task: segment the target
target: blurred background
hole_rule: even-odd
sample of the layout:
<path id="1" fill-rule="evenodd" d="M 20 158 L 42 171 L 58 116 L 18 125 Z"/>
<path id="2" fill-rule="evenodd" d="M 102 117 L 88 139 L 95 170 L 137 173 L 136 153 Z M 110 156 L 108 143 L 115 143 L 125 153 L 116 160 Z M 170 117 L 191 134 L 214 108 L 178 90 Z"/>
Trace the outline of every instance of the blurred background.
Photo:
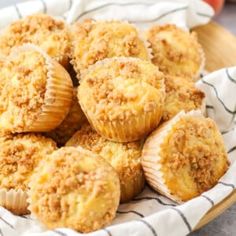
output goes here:
<path id="1" fill-rule="evenodd" d="M 214 20 L 219 23 L 225 27 L 233 33 L 236 34 L 236 0 L 203 0 L 206 2 L 211 5 L 214 9 L 216 13 L 215 19 Z M 12 4 L 18 3 L 22 1 L 20 0 L 0 0 L 0 8 L 8 6 Z"/>
<path id="2" fill-rule="evenodd" d="M 235 34 L 236 34 L 236 0 L 225 1 L 223 0 L 204 0 L 208 3 L 213 7 L 216 12 L 215 21 L 216 21 L 228 29 Z"/>

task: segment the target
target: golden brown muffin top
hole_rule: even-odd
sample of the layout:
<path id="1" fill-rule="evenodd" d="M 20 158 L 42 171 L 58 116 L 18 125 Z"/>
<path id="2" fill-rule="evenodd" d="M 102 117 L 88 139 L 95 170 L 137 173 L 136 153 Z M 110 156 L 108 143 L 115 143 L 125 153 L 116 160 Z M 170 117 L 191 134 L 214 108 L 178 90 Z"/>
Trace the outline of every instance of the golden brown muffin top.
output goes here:
<path id="1" fill-rule="evenodd" d="M 39 167 L 33 176 L 30 185 L 31 188 L 29 193 L 30 203 L 30 211 L 37 216 L 39 220 L 46 224 L 48 228 L 63 227 L 68 227 L 83 232 L 89 232 L 100 228 L 107 224 L 114 218 L 116 210 L 118 206 L 120 195 L 120 188 L 118 176 L 111 166 L 102 158 L 92 153 L 81 148 L 65 147 L 56 151 L 43 163 Z"/>
<path id="2" fill-rule="evenodd" d="M 226 171 L 228 167 L 228 162 L 227 155 L 221 134 L 220 134 L 214 121 L 209 118 L 188 116 L 184 116 L 175 124 L 173 126 L 170 131 L 164 139 L 161 146 L 161 153 L 160 151 L 163 176 L 170 190 L 179 196 L 183 200 L 187 200 L 198 195 L 214 186 L 218 180 Z"/>
<path id="3" fill-rule="evenodd" d="M 99 120 L 106 121 L 112 121 L 116 120 L 125 121 L 131 116 L 136 116 L 153 111 L 161 106 L 164 102 L 165 97 L 164 76 L 158 69 L 158 68 L 149 62 L 136 58 L 111 58 L 98 62 L 92 66 L 83 74 L 80 85 L 78 89 L 78 97 L 81 107 L 87 114 L 92 116 Z"/>
<path id="4" fill-rule="evenodd" d="M 62 123 L 55 129 L 47 133 L 47 136 L 51 137 L 54 140 L 60 145 L 64 145 L 72 136 L 81 126 L 85 121 L 86 123 L 86 118 L 78 102 L 77 95 L 77 88 L 73 88 L 73 93 L 72 102 L 70 110 L 68 114 Z"/>
<path id="5" fill-rule="evenodd" d="M 69 57 L 70 51 L 70 38 L 68 30 L 63 21 L 54 18 L 48 15 L 44 14 L 36 14 L 26 17 L 15 22 L 8 26 L 2 33 L 0 37 L 0 54 L 8 55 L 13 47 L 21 45 L 25 43 L 32 43 L 39 46 L 44 50 L 52 57 L 60 62 Z"/>
<path id="6" fill-rule="evenodd" d="M 127 143 L 118 143 L 110 141 L 106 139 L 99 134 L 92 128 L 90 124 L 86 123 L 81 127 L 81 129 L 76 132 L 71 139 L 67 142 L 66 146 L 76 146 L 74 147 L 80 146 L 88 150 L 92 151 L 96 153 L 100 153 L 105 146 L 110 144 L 119 147 L 119 146 L 123 148 L 125 152 L 126 151 L 138 151 L 140 154 L 140 141 Z"/>
<path id="7" fill-rule="evenodd" d="M 142 172 L 140 161 L 142 145 L 141 141 L 136 142 L 124 143 L 118 143 L 107 140 L 100 135 L 94 130 L 92 128 L 89 124 L 84 124 L 80 130 L 75 133 L 71 139 L 67 142 L 66 146 L 73 146 L 77 147 L 80 146 L 86 149 L 98 154 L 110 163 L 117 172 L 120 178 L 121 184 L 125 184 L 128 179 L 132 178 Z"/>
<path id="8" fill-rule="evenodd" d="M 54 141 L 48 138 L 46 138 L 40 135 L 32 134 L 20 134 L 16 135 L 0 136 L 0 187 L 8 190 L 12 189 L 16 190 L 20 189 L 24 191 L 28 191 L 28 185 L 30 177 L 41 160 L 45 158 L 50 154 L 56 149 L 56 145 Z"/>
<path id="9" fill-rule="evenodd" d="M 187 111 L 195 110 L 200 109 L 203 105 L 203 99 L 205 98 L 205 94 L 200 90 L 196 88 L 194 84 L 189 78 L 173 76 L 167 76 L 169 75 L 165 76 L 166 97 L 163 115 L 162 119 L 165 121 L 169 120 L 182 110 Z"/>
<path id="10" fill-rule="evenodd" d="M 179 76 L 183 76 L 194 77 L 198 76 L 199 71 L 203 63 L 203 52 L 202 48 L 198 42 L 196 34 L 194 32 L 190 33 L 181 29 L 174 25 L 169 24 L 161 26 L 157 25 L 150 28 L 147 33 L 147 38 L 151 45 L 152 50 L 153 54 L 152 62 L 159 67 L 161 71 L 167 74 Z"/>
<path id="11" fill-rule="evenodd" d="M 73 41 L 72 58 L 73 58 L 72 63 L 75 69 L 78 74 L 78 80 L 82 70 L 86 69 L 90 65 L 95 64 L 96 62 L 105 58 L 118 57 L 124 56 L 127 57 L 137 57 L 145 60 L 149 60 L 149 57 L 147 49 L 143 40 L 141 39 L 137 29 L 132 25 L 126 22 L 118 21 L 102 21 L 86 20 L 83 22 L 76 22 L 72 28 L 72 37 Z"/>
<path id="12" fill-rule="evenodd" d="M 41 111 L 41 108 L 44 103 L 44 98 L 46 89 L 47 73 L 47 68 L 44 56 L 36 50 L 29 50 L 27 51 L 22 51 L 11 57 L 5 63 L 3 68 L 0 68 L 0 72 L 3 83 L 1 84 L 0 103 L 0 125 L 2 129 L 11 130 L 21 130 L 25 127 L 30 126 L 32 122 L 36 119 Z"/>

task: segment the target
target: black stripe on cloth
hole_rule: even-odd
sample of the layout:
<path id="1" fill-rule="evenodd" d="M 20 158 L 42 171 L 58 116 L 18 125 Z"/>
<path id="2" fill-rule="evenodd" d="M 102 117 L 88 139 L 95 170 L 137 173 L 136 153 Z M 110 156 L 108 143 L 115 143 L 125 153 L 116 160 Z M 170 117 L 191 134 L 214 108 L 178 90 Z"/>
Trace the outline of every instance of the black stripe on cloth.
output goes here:
<path id="1" fill-rule="evenodd" d="M 213 207 L 214 205 L 215 204 L 213 200 L 207 196 L 202 194 L 201 197 L 205 198 L 209 203 L 210 201 L 210 203 Z"/>
<path id="2" fill-rule="evenodd" d="M 177 206 L 175 204 L 167 203 L 163 202 L 160 198 L 152 197 L 142 197 L 138 198 L 135 198 L 131 201 L 135 201 L 148 200 L 155 200 L 160 204 L 166 206 L 173 206 L 171 207 Z"/>
<path id="3" fill-rule="evenodd" d="M 0 220 L 2 220 L 5 224 L 9 226 L 10 228 L 15 229 L 14 226 L 7 221 L 2 217 L 0 215 Z"/>
<path id="4" fill-rule="evenodd" d="M 226 131 L 222 131 L 221 134 L 224 135 L 232 131 L 233 130 L 230 130 Z"/>
<path id="5" fill-rule="evenodd" d="M 58 230 L 53 230 L 53 232 L 61 236 L 66 236 L 68 235 Z"/>
<path id="6" fill-rule="evenodd" d="M 69 0 L 69 6 L 68 11 L 70 11 L 72 7 L 73 3 L 73 0 Z"/>
<path id="7" fill-rule="evenodd" d="M 189 231 L 190 233 L 192 230 L 192 228 L 190 224 L 185 216 L 182 212 L 180 212 L 182 211 L 177 208 L 172 207 L 171 209 L 177 212 L 180 216 L 185 224 Z"/>
<path id="8" fill-rule="evenodd" d="M 215 108 L 211 105 L 206 105 L 206 109 L 210 109 L 214 110 Z"/>
<path id="9" fill-rule="evenodd" d="M 227 153 L 229 154 L 234 151 L 236 150 L 236 146 L 235 146 L 231 148 L 230 148 Z"/>
<path id="10" fill-rule="evenodd" d="M 231 122 L 229 123 L 233 123 L 235 120 L 236 114 L 233 114 L 232 119 L 231 117 Z M 236 103 L 234 109 L 235 111 L 236 109 Z"/>
<path id="11" fill-rule="evenodd" d="M 228 78 L 228 79 L 234 83 L 236 83 L 236 79 L 235 79 L 229 74 L 229 70 L 227 67 L 225 71 Z"/>
<path id="12" fill-rule="evenodd" d="M 144 217 L 144 215 L 136 211 L 132 210 L 128 211 L 117 211 L 118 214 L 127 214 L 132 213 L 137 215 L 141 217 Z"/>
<path id="13" fill-rule="evenodd" d="M 213 16 L 205 13 L 197 12 L 196 14 L 203 17 L 211 18 Z"/>
<path id="14" fill-rule="evenodd" d="M 164 13 L 161 15 L 155 18 L 150 20 L 134 21 L 128 21 L 131 23 L 149 23 L 160 20 L 161 19 L 168 15 L 170 15 L 170 14 L 185 10 L 189 9 L 188 8 L 186 5 L 185 7 L 181 7 L 181 8 L 174 9 L 165 13 Z"/>
<path id="15" fill-rule="evenodd" d="M 76 20 L 77 20 L 87 14 L 101 9 L 111 6 L 127 6 L 131 5 L 129 6 L 136 5 L 142 5 L 146 6 L 153 5 L 153 3 L 143 3 L 145 2 L 140 3 L 136 3 L 132 2 L 133 3 L 108 3 L 94 8 L 89 10 L 85 11 L 78 16 L 77 16 Z"/>
<path id="16" fill-rule="evenodd" d="M 225 186 L 230 187 L 234 190 L 235 188 L 236 187 L 232 184 L 227 183 L 220 181 L 219 180 L 218 184 L 221 184 Z"/>
<path id="17" fill-rule="evenodd" d="M 43 13 L 47 13 L 47 6 L 45 0 L 40 0 L 41 4 L 42 2 L 43 9 Z"/>
<path id="18" fill-rule="evenodd" d="M 18 18 L 22 19 L 20 18 L 22 18 L 22 14 L 21 14 L 19 9 L 16 3 L 14 6 L 18 16 Z"/>
<path id="19" fill-rule="evenodd" d="M 30 220 L 34 220 L 28 215 L 24 217 L 26 217 L 26 219 Z"/>
<path id="20" fill-rule="evenodd" d="M 32 219 L 30 218 L 29 218 L 25 215 L 18 215 L 18 217 L 28 220 L 28 219 Z"/>
<path id="21" fill-rule="evenodd" d="M 228 109 L 224 103 L 219 97 L 217 90 L 214 85 L 211 84 L 202 79 L 202 81 L 205 85 L 206 84 L 214 89 L 216 96 L 219 101 L 223 106 L 226 111 L 231 114 L 236 114 L 236 109 L 235 111 L 231 111 L 229 108 Z"/>
<path id="22" fill-rule="evenodd" d="M 144 224 L 149 228 L 153 235 L 153 236 L 157 236 L 157 234 L 155 230 L 152 226 L 152 225 L 148 223 L 148 222 L 141 219 L 136 221 L 141 222 Z"/>
<path id="23" fill-rule="evenodd" d="M 103 231 L 105 231 L 108 236 L 112 236 L 112 233 L 106 228 L 104 228 Z"/>

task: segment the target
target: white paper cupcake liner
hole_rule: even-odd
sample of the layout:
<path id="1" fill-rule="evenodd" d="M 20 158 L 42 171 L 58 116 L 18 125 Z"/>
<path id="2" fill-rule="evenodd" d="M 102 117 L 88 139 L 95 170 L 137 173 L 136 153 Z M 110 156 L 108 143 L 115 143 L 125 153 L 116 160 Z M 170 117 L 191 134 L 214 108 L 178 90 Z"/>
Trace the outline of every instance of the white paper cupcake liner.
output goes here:
<path id="1" fill-rule="evenodd" d="M 160 152 L 160 148 L 162 145 L 163 141 L 171 130 L 174 125 L 182 118 L 186 116 L 202 117 L 202 114 L 200 110 L 194 110 L 187 113 L 183 111 L 179 113 L 173 118 L 165 123 L 157 130 L 152 133 L 147 139 L 144 145 L 142 155 L 141 161 L 145 174 L 146 180 L 152 188 L 171 199 L 174 201 L 181 203 L 182 201 L 181 199 L 171 193 L 169 188 L 165 183 L 165 181 L 163 177 L 161 159 Z"/>
<path id="2" fill-rule="evenodd" d="M 21 190 L 13 190 L 15 189 L 8 190 L 4 189 L 0 189 L 0 206 L 2 206 L 9 210 L 15 214 L 20 215 L 28 214 L 29 213 L 27 200 L 28 196 L 27 193 Z"/>
<path id="3" fill-rule="evenodd" d="M 58 63 L 50 58 L 42 49 L 35 45 L 31 44 L 25 44 L 21 46 L 14 49 L 9 58 L 16 56 L 20 52 L 22 52 L 30 50 L 34 50 L 40 53 L 45 59 L 47 70 L 47 75 L 46 90 L 44 100 L 44 104 L 41 108 L 41 112 L 36 120 L 32 121 L 31 126 L 24 128 L 23 132 L 42 132 L 49 131 L 57 127 L 64 119 L 68 113 L 71 105 L 72 99 L 73 90 L 71 78 L 64 68 Z"/>
<path id="4" fill-rule="evenodd" d="M 81 102 L 80 103 L 81 107 L 87 118 L 89 122 L 98 133 L 102 136 L 109 140 L 117 142 L 129 142 L 139 140 L 144 137 L 157 127 L 160 122 L 163 113 L 165 94 L 164 80 L 163 82 L 162 90 L 160 87 L 160 92 L 164 96 L 160 96 L 160 100 L 159 105 L 157 108 L 138 117 L 134 115 L 125 121 L 100 121 L 95 118 L 93 119 L 94 114 L 90 112 L 85 108 Z M 103 60 L 97 62 L 93 65 L 89 66 L 87 70 L 82 72 L 81 76 L 82 80 L 86 74 L 100 66 L 107 63 L 110 60 L 116 60 L 120 62 L 135 61 L 142 61 L 142 59 L 131 57 L 115 57 L 111 58 L 107 58 Z M 142 132 L 142 135 L 139 133 Z"/>
<path id="5" fill-rule="evenodd" d="M 147 135 L 154 129 L 157 127 L 161 119 L 162 114 L 162 110 L 161 108 L 138 117 L 134 116 L 129 119 L 130 120 L 124 121 L 99 121 L 95 119 L 92 119 L 93 114 L 90 115 L 83 106 L 81 103 L 81 107 L 85 114 L 89 122 L 98 133 L 102 136 L 109 140 L 117 142 L 130 142 L 142 139 L 143 138 Z M 140 135 L 140 131 L 142 131 L 142 135 Z"/>

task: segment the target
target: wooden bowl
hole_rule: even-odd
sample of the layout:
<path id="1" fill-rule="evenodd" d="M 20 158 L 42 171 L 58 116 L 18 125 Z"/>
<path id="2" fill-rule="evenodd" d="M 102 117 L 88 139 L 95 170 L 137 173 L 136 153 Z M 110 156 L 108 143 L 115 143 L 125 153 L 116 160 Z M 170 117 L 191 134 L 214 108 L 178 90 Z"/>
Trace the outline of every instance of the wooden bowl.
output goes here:
<path id="1" fill-rule="evenodd" d="M 194 30 L 198 35 L 199 41 L 203 47 L 206 55 L 206 70 L 210 72 L 220 69 L 224 67 L 236 66 L 236 37 L 224 28 L 221 26 L 213 22 L 209 23 L 209 24 L 195 28 Z M 215 206 L 202 218 L 194 230 L 196 230 L 202 227 L 214 219 L 222 213 L 236 202 L 236 189 L 232 194 Z"/>

